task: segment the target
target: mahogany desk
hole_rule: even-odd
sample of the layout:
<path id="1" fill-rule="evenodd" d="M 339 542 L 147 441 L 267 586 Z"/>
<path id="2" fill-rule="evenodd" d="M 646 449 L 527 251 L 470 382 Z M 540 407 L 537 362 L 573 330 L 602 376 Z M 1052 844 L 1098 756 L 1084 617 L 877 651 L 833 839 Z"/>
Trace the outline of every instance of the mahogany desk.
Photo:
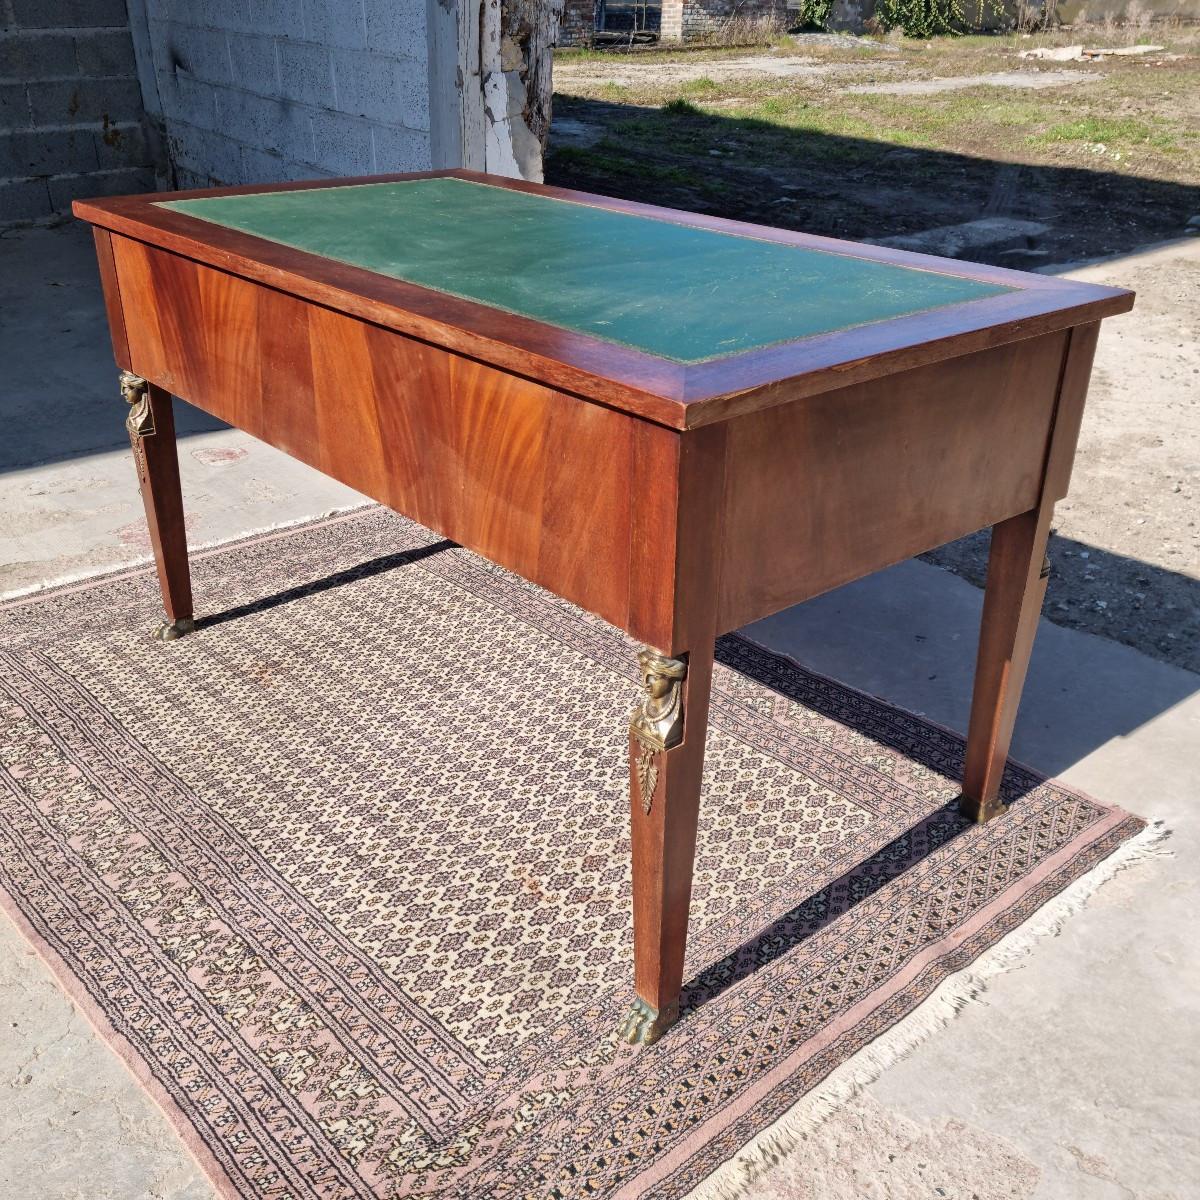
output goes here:
<path id="1" fill-rule="evenodd" d="M 171 399 L 173 393 L 614 624 L 641 641 L 644 695 L 631 717 L 629 742 L 637 998 L 621 1029 L 630 1042 L 653 1040 L 678 1016 L 714 645 L 717 635 L 987 525 L 993 532 L 961 804 L 979 822 L 1003 811 L 997 796 L 1048 573 L 1045 549 L 1054 505 L 1067 488 L 1100 319 L 1133 306 L 1126 291 L 849 243 L 457 171 L 75 202 L 75 214 L 93 223 L 111 330 L 168 621 L 156 635 L 169 640 L 194 628 Z"/>

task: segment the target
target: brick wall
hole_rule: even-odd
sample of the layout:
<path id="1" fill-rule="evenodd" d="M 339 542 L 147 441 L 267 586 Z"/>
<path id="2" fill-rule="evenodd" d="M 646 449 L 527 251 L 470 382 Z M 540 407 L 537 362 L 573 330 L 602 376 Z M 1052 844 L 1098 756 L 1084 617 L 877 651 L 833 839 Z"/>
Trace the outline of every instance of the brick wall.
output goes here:
<path id="1" fill-rule="evenodd" d="M 185 187 L 425 169 L 432 165 L 427 0 L 144 0 L 155 83 L 175 185 Z"/>
<path id="2" fill-rule="evenodd" d="M 588 44 L 594 30 L 595 18 L 595 0 L 565 0 L 563 15 L 560 23 L 557 44 L 563 46 Z"/>
<path id="3" fill-rule="evenodd" d="M 785 0 L 662 0 L 662 41 L 691 40 L 712 32 L 729 20 L 774 21 L 781 29 L 787 26 L 789 18 Z"/>
<path id="4" fill-rule="evenodd" d="M 0 227 L 43 219 L 68 210 L 74 198 L 135 192 L 154 187 L 154 156 L 148 141 L 125 0 L 0 0 Z"/>

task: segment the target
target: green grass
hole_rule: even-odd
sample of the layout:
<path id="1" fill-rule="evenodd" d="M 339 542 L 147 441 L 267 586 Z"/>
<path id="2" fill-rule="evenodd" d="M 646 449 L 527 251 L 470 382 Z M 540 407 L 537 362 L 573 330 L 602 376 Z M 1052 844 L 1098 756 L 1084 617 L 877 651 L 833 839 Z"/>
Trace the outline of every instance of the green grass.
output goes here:
<path id="1" fill-rule="evenodd" d="M 556 149 L 553 153 L 556 160 L 572 162 L 588 170 L 620 175 L 637 174 L 641 176 L 689 186 L 705 186 L 706 182 L 702 176 L 681 166 L 660 166 L 647 163 L 630 155 L 625 145 L 605 136 L 592 148 L 567 147 Z"/>
<path id="2" fill-rule="evenodd" d="M 1069 122 L 1056 124 L 1028 139 L 1031 145 L 1041 146 L 1074 142 L 1124 146 L 1145 145 L 1168 152 L 1178 149 L 1177 140 L 1171 132 L 1153 128 L 1150 124 L 1131 118 L 1108 118 L 1086 117 Z"/>
<path id="3" fill-rule="evenodd" d="M 924 95 L 837 92 L 880 73 L 852 50 L 789 46 L 820 60 L 854 65 L 832 83 L 749 75 L 740 79 L 715 79 L 706 75 L 684 82 L 663 83 L 652 69 L 642 81 L 628 85 L 571 80 L 574 98 L 559 97 L 565 104 L 599 102 L 596 115 L 610 136 L 596 152 L 620 164 L 623 175 L 637 170 L 626 152 L 660 162 L 658 171 L 698 169 L 705 189 L 731 163 L 762 169 L 802 169 L 808 163 L 856 166 L 877 160 L 881 146 L 1049 166 L 1103 143 L 1105 162 L 1088 157 L 1088 168 L 1193 183 L 1200 129 L 1188 104 L 1161 105 L 1164 99 L 1187 93 L 1198 73 L 1189 67 L 1186 77 L 1111 64 L 1094 84 L 1033 92 L 984 85 Z M 1011 52 L 1030 44 L 1009 34 L 908 41 L 899 51 L 924 74 L 945 75 L 1016 69 Z M 1059 44 L 1067 35 L 1039 37 L 1034 44 Z M 894 77 L 905 78 L 912 70 L 897 69 Z"/>

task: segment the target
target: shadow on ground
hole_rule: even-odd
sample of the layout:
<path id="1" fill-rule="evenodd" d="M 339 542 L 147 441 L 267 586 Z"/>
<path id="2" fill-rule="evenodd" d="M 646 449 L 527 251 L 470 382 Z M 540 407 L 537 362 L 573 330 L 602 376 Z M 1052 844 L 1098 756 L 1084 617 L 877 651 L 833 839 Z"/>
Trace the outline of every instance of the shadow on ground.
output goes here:
<path id="1" fill-rule="evenodd" d="M 1048 548 L 1053 570 L 1042 615 L 1058 625 L 1100 636 L 1126 645 L 1152 657 L 1200 674 L 1200 579 L 1053 534 Z M 980 587 L 984 586 L 991 530 L 983 530 L 921 556 L 923 560 L 945 568 Z"/>
<path id="2" fill-rule="evenodd" d="M 962 258 L 1019 268 L 1116 254 L 1181 235 L 1186 222 L 1200 207 L 1200 188 L 1123 173 L 1074 167 L 1028 165 L 783 126 L 757 119 L 722 115 L 679 102 L 657 109 L 561 95 L 555 97 L 555 117 L 570 122 L 571 138 L 551 132 L 546 165 L 547 183 L 851 240 L 868 240 L 913 234 L 987 217 L 1041 223 L 1047 232 L 963 249 Z"/>
<path id="3" fill-rule="evenodd" d="M 4 434 L 0 439 L 0 474 L 73 460 L 129 447 L 124 424 L 127 408 L 121 397 L 101 295 L 97 262 L 90 228 L 70 217 L 55 228 L 14 229 L 0 233 L 0 361 L 7 367 L 0 403 Z M 226 428 L 225 424 L 187 404 L 176 404 L 176 427 L 180 437 Z"/>
<path id="4" fill-rule="evenodd" d="M 911 871 L 942 846 L 971 827 L 971 823 L 957 812 L 957 801 L 936 811 L 855 867 L 764 927 L 759 933 L 722 958 L 708 964 L 684 984 L 680 1000 L 681 1015 L 693 1011 L 805 942 L 890 882 Z"/>

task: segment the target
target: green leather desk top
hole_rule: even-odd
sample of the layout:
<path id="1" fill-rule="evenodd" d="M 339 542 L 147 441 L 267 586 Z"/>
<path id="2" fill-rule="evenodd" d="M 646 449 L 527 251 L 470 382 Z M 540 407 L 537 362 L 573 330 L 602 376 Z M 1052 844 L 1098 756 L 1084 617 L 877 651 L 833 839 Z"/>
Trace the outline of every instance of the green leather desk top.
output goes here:
<path id="1" fill-rule="evenodd" d="M 164 202 L 163 207 L 318 255 L 681 363 L 688 364 L 1000 294 L 1011 289 L 919 269 L 879 263 L 640 216 L 453 178 L 435 178 Z"/>

